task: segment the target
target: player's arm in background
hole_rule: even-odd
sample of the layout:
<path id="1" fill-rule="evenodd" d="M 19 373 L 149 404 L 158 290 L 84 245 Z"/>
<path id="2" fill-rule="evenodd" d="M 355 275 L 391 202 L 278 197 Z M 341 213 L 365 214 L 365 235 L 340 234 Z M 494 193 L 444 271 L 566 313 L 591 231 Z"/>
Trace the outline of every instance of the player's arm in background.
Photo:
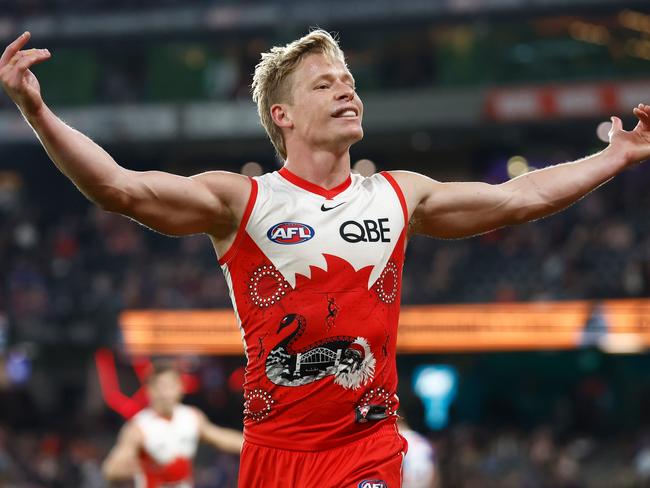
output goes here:
<path id="1" fill-rule="evenodd" d="M 419 174 L 403 171 L 391 172 L 405 194 L 410 214 L 410 232 L 443 238 L 460 238 L 480 234 L 500 227 L 532 221 L 555 213 L 567 207 L 609 180 L 620 172 L 650 157 L 650 105 L 640 105 L 633 111 L 639 122 L 632 131 L 624 131 L 620 118 L 612 117 L 612 127 L 609 133 L 610 142 L 607 148 L 597 154 L 572 162 L 565 163 L 533 171 L 497 185 L 474 182 L 441 183 Z"/>
<path id="2" fill-rule="evenodd" d="M 86 197 L 104 209 L 128 216 L 157 231 L 171 235 L 207 233 L 223 239 L 234 233 L 247 201 L 250 188 L 249 179 L 241 175 L 225 172 L 209 172 L 190 177 L 179 176 L 157 171 L 132 171 L 119 166 L 109 154 L 83 134 L 68 126 L 51 111 L 43 101 L 38 81 L 29 68 L 50 58 L 50 51 L 39 49 L 22 50 L 31 36 L 26 32 L 6 48 L 0 60 L 0 85 L 18 107 L 54 163 L 78 188 Z"/>
<path id="3" fill-rule="evenodd" d="M 138 455 L 143 442 L 142 432 L 133 423 L 128 422 L 121 430 L 115 445 L 109 453 L 102 465 L 102 472 L 105 479 L 110 482 L 132 479 L 135 474 L 139 471 L 138 462 Z"/>
<path id="4" fill-rule="evenodd" d="M 239 455 L 241 451 L 243 440 L 242 432 L 237 430 L 218 426 L 212 423 L 202 411 L 196 409 L 196 412 L 199 417 L 199 432 L 200 440 L 220 450 L 225 452 Z"/>

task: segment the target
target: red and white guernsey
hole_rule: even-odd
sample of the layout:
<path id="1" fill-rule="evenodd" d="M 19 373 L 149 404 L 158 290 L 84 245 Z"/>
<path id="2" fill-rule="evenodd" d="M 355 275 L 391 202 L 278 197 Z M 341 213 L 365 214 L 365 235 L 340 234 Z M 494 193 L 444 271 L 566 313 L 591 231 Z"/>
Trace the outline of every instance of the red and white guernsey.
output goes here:
<path id="1" fill-rule="evenodd" d="M 366 178 L 355 174 L 337 188 L 326 190 L 300 178 L 284 169 L 253 179 L 251 194 L 239 231 L 232 246 L 219 261 L 228 282 L 234 307 L 241 329 L 248 362 L 245 379 L 244 435 L 247 441 L 260 445 L 307 451 L 321 450 L 340 446 L 369 434 L 388 422 L 395 422 L 398 404 L 395 353 L 407 219 L 406 203 L 399 187 L 390 174 L 382 173 Z"/>
<path id="2" fill-rule="evenodd" d="M 150 408 L 145 409 L 138 413 L 132 420 L 142 433 L 144 438 L 139 460 L 141 471 L 136 477 L 136 488 L 189 488 L 193 487 L 192 474 L 192 461 L 196 453 L 199 437 L 199 417 L 193 408 L 183 405 L 176 405 L 171 418 L 164 418 Z"/>

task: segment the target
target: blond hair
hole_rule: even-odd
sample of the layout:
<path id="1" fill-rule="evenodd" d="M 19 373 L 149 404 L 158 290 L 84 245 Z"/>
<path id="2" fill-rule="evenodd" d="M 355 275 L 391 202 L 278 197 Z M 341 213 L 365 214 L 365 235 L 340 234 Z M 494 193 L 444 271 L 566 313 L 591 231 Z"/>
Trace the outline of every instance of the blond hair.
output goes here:
<path id="1" fill-rule="evenodd" d="M 339 59 L 345 63 L 344 55 L 338 44 L 337 39 L 323 29 L 318 29 L 284 46 L 276 46 L 261 55 L 261 60 L 256 66 L 252 84 L 252 94 L 253 100 L 257 105 L 260 120 L 278 154 L 284 161 L 287 157 L 286 148 L 281 130 L 274 122 L 271 116 L 271 105 L 278 103 L 292 103 L 290 76 L 305 56 L 312 53 L 322 53 L 333 59 Z"/>

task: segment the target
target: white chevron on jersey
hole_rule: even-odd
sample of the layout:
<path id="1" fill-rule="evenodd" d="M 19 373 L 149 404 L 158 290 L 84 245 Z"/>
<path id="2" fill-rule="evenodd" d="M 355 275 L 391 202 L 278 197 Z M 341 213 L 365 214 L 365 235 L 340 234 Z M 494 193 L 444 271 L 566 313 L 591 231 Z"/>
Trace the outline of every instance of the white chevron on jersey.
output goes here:
<path id="1" fill-rule="evenodd" d="M 386 265 L 405 225 L 404 214 L 396 192 L 384 176 L 378 173 L 368 178 L 352 174 L 350 186 L 330 200 L 293 184 L 275 171 L 257 178 L 258 186 L 258 195 L 245 230 L 294 289 L 297 273 L 311 278 L 310 265 L 327 270 L 324 254 L 333 255 L 348 261 L 356 271 L 370 265 L 374 266 L 369 278 L 368 288 L 372 287 Z M 379 219 L 388 219 L 382 224 L 386 230 L 383 235 L 389 242 L 348 242 L 341 237 L 340 228 L 346 222 L 353 221 L 363 227 L 365 221 L 379 222 Z M 314 230 L 313 238 L 297 244 L 280 244 L 270 239 L 267 234 L 272 227 L 283 222 L 293 222 L 308 225 Z M 360 233 L 359 227 L 349 223 L 346 231 Z M 332 210 L 322 211 L 321 205 Z"/>

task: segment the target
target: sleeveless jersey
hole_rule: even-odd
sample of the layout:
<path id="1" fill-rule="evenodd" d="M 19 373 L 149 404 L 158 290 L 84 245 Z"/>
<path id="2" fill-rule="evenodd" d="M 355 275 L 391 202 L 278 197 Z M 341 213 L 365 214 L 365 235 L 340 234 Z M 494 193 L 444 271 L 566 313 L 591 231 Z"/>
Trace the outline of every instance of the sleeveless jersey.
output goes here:
<path id="1" fill-rule="evenodd" d="M 136 478 L 136 488 L 189 488 L 193 487 L 192 476 L 192 460 L 196 453 L 199 436 L 199 418 L 193 408 L 183 405 L 177 405 L 170 419 L 164 418 L 151 409 L 147 408 L 138 413 L 132 420 L 142 432 L 144 439 L 144 443 L 140 453 L 140 463 L 141 471 Z"/>
<path id="2" fill-rule="evenodd" d="M 284 169 L 252 179 L 251 195 L 237 235 L 231 247 L 219 261 L 229 286 L 232 301 L 242 334 L 247 360 L 244 388 L 244 434 L 246 441 L 260 445 L 294 450 L 315 451 L 337 447 L 370 434 L 388 422 L 395 423 L 398 405 L 395 353 L 407 219 L 406 204 L 401 190 L 390 174 L 382 173 L 366 178 L 355 174 L 337 188 L 326 190 L 300 178 Z M 387 416 L 382 419 L 363 422 L 363 415 L 371 411 L 377 405 Z"/>

